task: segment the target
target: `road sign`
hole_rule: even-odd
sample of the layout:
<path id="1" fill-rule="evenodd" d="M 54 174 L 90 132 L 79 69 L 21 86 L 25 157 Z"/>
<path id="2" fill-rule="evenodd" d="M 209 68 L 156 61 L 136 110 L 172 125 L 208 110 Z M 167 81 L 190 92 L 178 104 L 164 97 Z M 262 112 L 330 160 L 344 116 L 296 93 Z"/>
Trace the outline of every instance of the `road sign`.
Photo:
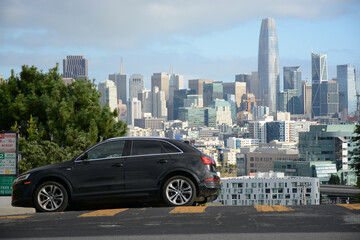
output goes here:
<path id="1" fill-rule="evenodd" d="M 17 175 L 18 171 L 17 172 L 18 166 L 17 162 L 18 160 L 18 137 L 16 132 L 0 132 L 0 195 L 12 195 L 12 184 Z"/>

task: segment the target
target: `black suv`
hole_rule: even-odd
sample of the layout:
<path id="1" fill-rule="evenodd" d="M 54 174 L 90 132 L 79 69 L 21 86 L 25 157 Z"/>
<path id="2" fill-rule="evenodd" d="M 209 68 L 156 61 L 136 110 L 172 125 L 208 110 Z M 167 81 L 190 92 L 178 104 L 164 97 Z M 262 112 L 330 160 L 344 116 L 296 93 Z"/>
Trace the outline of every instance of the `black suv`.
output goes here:
<path id="1" fill-rule="evenodd" d="M 117 202 L 128 202 L 139 201 L 143 203 L 163 200 L 168 206 L 187 206 L 212 201 L 216 199 L 220 191 L 220 179 L 216 173 L 216 165 L 213 159 L 205 155 L 195 148 L 182 141 L 164 138 L 138 137 L 121 137 L 106 140 L 88 149 L 71 161 L 55 164 L 33 169 L 17 177 L 13 183 L 12 206 L 35 207 L 37 211 L 48 212 L 63 211 L 70 204 L 91 202 L 98 203 L 108 202 L 110 200 Z"/>

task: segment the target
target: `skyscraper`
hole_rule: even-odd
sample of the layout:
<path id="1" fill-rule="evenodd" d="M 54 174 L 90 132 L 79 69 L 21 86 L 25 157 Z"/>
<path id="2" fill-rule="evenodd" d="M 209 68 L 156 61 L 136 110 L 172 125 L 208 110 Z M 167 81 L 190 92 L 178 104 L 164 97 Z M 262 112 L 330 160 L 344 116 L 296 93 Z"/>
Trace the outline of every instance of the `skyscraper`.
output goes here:
<path id="1" fill-rule="evenodd" d="M 130 98 L 127 105 L 127 124 L 130 125 L 134 125 L 134 120 L 142 118 L 141 103 L 137 98 Z"/>
<path id="2" fill-rule="evenodd" d="M 321 98 L 320 93 L 321 95 L 320 87 L 321 83 L 329 81 L 328 80 L 327 60 L 327 56 L 324 54 L 317 54 L 311 53 L 312 61 L 312 117 L 319 116 L 321 116 L 321 112 L 320 108 L 321 102 Z"/>
<path id="3" fill-rule="evenodd" d="M 118 104 L 117 98 L 117 94 L 116 87 L 113 81 L 107 80 L 103 80 L 105 81 L 100 82 L 98 86 L 98 90 L 101 94 L 101 96 L 99 100 L 101 104 L 102 108 L 103 107 L 107 104 L 112 112 L 113 111 L 117 108 L 117 102 Z"/>
<path id="4" fill-rule="evenodd" d="M 67 56 L 67 58 L 63 60 L 63 72 L 64 78 L 71 78 L 78 79 L 82 78 L 84 79 L 88 79 L 88 60 L 83 57 L 85 56 Z"/>
<path id="5" fill-rule="evenodd" d="M 271 112 L 275 112 L 277 105 L 277 95 L 280 89 L 279 86 L 280 81 L 279 68 L 279 64 L 278 41 L 276 31 L 275 20 L 271 18 L 266 18 L 262 20 L 259 42 L 258 65 L 259 87 L 259 96 L 265 106 L 269 106 Z"/>
<path id="6" fill-rule="evenodd" d="M 203 103 L 204 107 L 208 107 L 211 102 L 216 100 L 217 99 L 223 99 L 223 82 L 213 82 L 211 83 L 204 83 L 203 88 Z"/>
<path id="7" fill-rule="evenodd" d="M 119 101 L 121 99 L 123 103 L 126 103 L 127 101 L 127 79 L 126 81 L 127 76 L 126 75 L 123 71 L 123 60 L 121 57 L 121 67 L 120 72 L 119 74 L 113 73 L 115 74 L 109 74 L 109 79 L 113 81 L 114 81 L 115 84 L 117 88 L 117 97 Z"/>
<path id="8" fill-rule="evenodd" d="M 287 92 L 288 98 L 286 105 L 287 104 L 288 111 L 292 114 L 301 114 L 303 113 L 302 109 L 301 94 L 302 96 L 301 67 L 299 66 L 295 66 L 293 67 L 285 67 L 283 68 L 284 80 L 284 92 Z"/>
<path id="9" fill-rule="evenodd" d="M 129 98 L 138 98 L 138 93 L 140 93 L 143 89 L 144 91 L 144 79 L 142 75 L 140 74 L 134 74 L 130 76 L 129 81 Z"/>
<path id="10" fill-rule="evenodd" d="M 349 64 L 344 64 L 346 65 L 338 65 L 337 68 L 337 80 L 339 87 L 339 111 L 345 118 L 350 115 L 354 115 L 357 109 L 356 85 L 356 75 L 355 70 L 353 65 Z"/>
<path id="11" fill-rule="evenodd" d="M 211 79 L 192 79 L 194 80 L 189 80 L 188 83 L 190 89 L 195 90 L 195 94 L 203 95 L 203 87 L 204 83 L 211 83 L 215 81 Z"/>
<path id="12" fill-rule="evenodd" d="M 154 91 L 154 88 L 157 87 L 159 88 L 159 91 L 163 91 L 165 94 L 165 99 L 168 100 L 169 98 L 170 79 L 170 78 L 169 74 L 163 72 L 161 73 L 154 73 L 151 78 L 151 91 Z"/>

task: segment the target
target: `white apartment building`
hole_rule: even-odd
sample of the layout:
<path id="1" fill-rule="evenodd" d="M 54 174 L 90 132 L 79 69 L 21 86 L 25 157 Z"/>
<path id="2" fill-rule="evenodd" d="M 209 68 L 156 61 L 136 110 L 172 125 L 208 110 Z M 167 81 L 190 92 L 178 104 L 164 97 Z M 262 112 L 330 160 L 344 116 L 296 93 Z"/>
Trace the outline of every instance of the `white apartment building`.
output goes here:
<path id="1" fill-rule="evenodd" d="M 297 205 L 320 205 L 320 187 L 318 178 L 306 177 L 292 177 L 284 176 L 284 173 L 272 172 L 263 173 L 259 172 L 252 176 L 247 176 L 232 178 L 221 178 L 221 193 L 216 201 L 226 205 L 282 205 L 286 206 Z"/>
<path id="2" fill-rule="evenodd" d="M 258 146 L 259 144 L 259 139 L 255 139 L 239 138 L 231 137 L 227 139 L 227 146 L 230 148 L 234 149 L 238 149 L 243 147 Z"/>

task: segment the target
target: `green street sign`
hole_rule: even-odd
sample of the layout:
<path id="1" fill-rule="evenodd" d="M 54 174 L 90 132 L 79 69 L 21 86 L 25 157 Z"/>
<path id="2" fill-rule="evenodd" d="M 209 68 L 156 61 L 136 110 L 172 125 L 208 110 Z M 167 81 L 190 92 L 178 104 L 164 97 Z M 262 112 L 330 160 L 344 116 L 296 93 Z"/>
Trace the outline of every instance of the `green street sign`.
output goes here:
<path id="1" fill-rule="evenodd" d="M 16 177 L 14 176 L 0 176 L 0 196 L 11 196 L 12 192 L 12 185 Z"/>

